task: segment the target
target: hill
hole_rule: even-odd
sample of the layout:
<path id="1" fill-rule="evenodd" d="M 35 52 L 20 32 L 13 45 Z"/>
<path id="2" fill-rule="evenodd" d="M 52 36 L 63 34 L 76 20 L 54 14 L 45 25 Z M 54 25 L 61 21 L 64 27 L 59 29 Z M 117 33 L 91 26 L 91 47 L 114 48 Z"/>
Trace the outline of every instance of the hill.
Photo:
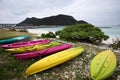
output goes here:
<path id="1" fill-rule="evenodd" d="M 82 20 L 78 21 L 73 17 L 68 15 L 58 14 L 60 15 L 52 16 L 39 19 L 41 18 L 37 18 L 33 17 L 31 18 L 27 18 L 23 21 L 17 24 L 17 26 L 33 26 L 46 25 L 72 25 L 78 23 L 82 24 L 86 24 L 88 23 Z"/>

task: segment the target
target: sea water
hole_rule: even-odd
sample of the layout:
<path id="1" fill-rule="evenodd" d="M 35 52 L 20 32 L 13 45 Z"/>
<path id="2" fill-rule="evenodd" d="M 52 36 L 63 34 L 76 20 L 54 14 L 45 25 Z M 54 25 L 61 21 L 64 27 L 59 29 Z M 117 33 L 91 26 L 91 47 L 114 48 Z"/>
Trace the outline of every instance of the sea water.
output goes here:
<path id="1" fill-rule="evenodd" d="M 115 43 L 113 42 L 119 39 L 120 41 L 120 26 L 110 26 L 112 27 L 108 27 L 104 28 L 106 27 L 100 28 L 104 33 L 104 34 L 109 36 L 109 39 L 108 39 L 104 41 L 102 41 L 102 43 L 109 44 Z"/>
<path id="2" fill-rule="evenodd" d="M 115 38 L 120 38 L 120 27 L 112 27 L 108 28 L 101 28 L 101 29 L 104 33 L 110 37 Z"/>

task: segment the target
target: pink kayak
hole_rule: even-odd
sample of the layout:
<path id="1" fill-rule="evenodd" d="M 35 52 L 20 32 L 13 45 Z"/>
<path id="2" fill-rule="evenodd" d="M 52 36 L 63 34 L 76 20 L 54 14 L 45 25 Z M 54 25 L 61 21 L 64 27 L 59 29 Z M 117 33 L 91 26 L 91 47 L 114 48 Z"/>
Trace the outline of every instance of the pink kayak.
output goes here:
<path id="1" fill-rule="evenodd" d="M 45 56 L 49 55 L 53 53 L 55 53 L 59 51 L 67 49 L 73 46 L 71 45 L 73 44 L 64 44 L 54 47 L 46 49 L 39 51 L 32 52 L 20 54 L 15 54 L 14 56 L 18 59 L 24 60 L 27 59 L 31 59 Z"/>
<path id="2" fill-rule="evenodd" d="M 23 42 L 19 42 L 10 44 L 2 45 L 2 48 L 7 48 L 5 49 L 12 48 L 16 48 L 20 47 L 31 46 L 39 44 L 46 44 L 50 42 L 50 40 L 46 40 L 45 39 L 41 40 L 31 41 Z"/>

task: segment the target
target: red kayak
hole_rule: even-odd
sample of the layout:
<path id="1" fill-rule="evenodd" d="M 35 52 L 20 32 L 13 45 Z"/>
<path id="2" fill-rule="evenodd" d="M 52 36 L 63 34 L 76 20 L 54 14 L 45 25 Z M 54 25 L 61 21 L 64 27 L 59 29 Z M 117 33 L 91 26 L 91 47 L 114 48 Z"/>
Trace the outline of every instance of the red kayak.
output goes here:
<path id="1" fill-rule="evenodd" d="M 39 51 L 32 52 L 20 54 L 15 54 L 14 56 L 18 59 L 24 60 L 27 59 L 32 59 L 45 56 L 50 55 L 50 54 L 58 52 L 69 48 L 72 47 L 72 44 L 64 44 L 54 47 L 46 49 Z"/>
<path id="2" fill-rule="evenodd" d="M 21 42 L 14 43 L 10 44 L 2 45 L 2 47 L 7 49 L 12 48 L 16 48 L 20 47 L 31 46 L 39 44 L 46 44 L 50 42 L 50 40 L 46 40 L 45 39 L 41 40 L 37 40 L 33 41 Z"/>

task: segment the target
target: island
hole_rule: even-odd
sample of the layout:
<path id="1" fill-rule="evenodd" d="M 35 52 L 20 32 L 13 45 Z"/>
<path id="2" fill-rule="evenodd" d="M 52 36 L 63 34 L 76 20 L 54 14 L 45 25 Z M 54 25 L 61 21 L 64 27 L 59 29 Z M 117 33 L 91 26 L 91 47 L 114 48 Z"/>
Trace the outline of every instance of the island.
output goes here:
<path id="1" fill-rule="evenodd" d="M 82 20 L 77 21 L 74 17 L 68 15 L 60 14 L 59 15 L 47 17 L 41 18 L 31 17 L 33 18 L 27 18 L 23 21 L 17 24 L 17 26 L 34 26 L 47 25 L 56 25 L 60 26 L 63 25 L 61 26 L 66 25 L 81 24 L 88 24 L 86 21 Z"/>

